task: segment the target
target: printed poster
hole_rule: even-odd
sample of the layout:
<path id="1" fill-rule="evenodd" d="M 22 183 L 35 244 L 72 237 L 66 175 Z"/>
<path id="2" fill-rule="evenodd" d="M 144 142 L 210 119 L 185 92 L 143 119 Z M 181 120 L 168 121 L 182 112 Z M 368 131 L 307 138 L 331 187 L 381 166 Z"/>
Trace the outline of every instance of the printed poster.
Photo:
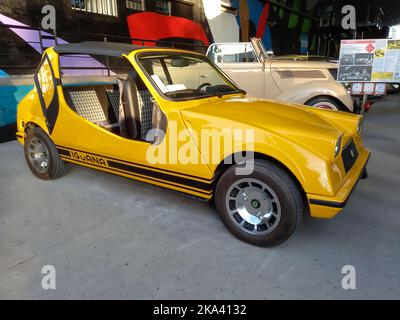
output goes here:
<path id="1" fill-rule="evenodd" d="M 377 82 L 381 83 L 400 82 L 400 40 L 381 39 L 369 40 L 361 39 L 363 40 L 342 40 L 339 60 L 338 81 L 343 82 Z"/>

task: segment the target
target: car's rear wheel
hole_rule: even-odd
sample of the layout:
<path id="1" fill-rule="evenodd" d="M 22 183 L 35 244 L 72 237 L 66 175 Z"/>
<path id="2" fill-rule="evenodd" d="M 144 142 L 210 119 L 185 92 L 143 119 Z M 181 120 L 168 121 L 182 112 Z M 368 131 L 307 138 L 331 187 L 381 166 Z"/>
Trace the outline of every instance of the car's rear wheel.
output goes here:
<path id="1" fill-rule="evenodd" d="M 304 211 L 304 203 L 299 189 L 291 177 L 279 166 L 269 161 L 263 160 L 254 160 L 254 169 L 252 173 L 246 176 L 236 175 L 236 166 L 232 166 L 224 172 L 218 182 L 215 193 L 215 199 L 216 207 L 224 224 L 231 233 L 242 241 L 258 246 L 268 247 L 278 245 L 287 240 L 294 231 L 300 221 Z"/>
<path id="2" fill-rule="evenodd" d="M 55 179 L 61 176 L 66 172 L 67 166 L 65 162 L 61 159 L 57 150 L 54 144 L 48 135 L 39 127 L 35 127 L 28 130 L 25 140 L 24 148 L 25 158 L 29 168 L 35 176 L 43 180 L 50 180 Z"/>
<path id="3" fill-rule="evenodd" d="M 317 97 L 310 100 L 306 103 L 306 105 L 323 109 L 339 111 L 349 111 L 336 101 L 328 97 Z"/>

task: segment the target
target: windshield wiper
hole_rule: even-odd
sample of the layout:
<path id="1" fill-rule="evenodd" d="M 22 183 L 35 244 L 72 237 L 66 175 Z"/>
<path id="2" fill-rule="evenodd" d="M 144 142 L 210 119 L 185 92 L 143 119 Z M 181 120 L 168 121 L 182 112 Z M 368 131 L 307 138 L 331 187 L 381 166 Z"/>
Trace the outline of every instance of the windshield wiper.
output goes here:
<path id="1" fill-rule="evenodd" d="M 240 90 L 221 92 L 213 94 L 210 94 L 210 96 L 218 96 L 216 97 L 221 98 L 225 95 L 233 94 L 236 93 L 240 93 L 244 95 L 248 94 L 247 93 L 245 90 L 241 90 L 240 88 Z"/>

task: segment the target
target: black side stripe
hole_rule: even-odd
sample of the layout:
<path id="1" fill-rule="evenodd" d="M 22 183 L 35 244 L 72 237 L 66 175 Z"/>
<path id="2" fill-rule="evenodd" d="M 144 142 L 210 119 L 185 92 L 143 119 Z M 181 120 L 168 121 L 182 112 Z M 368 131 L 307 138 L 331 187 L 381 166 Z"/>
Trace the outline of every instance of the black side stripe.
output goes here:
<path id="1" fill-rule="evenodd" d="M 63 149 L 61 149 L 57 148 L 58 153 L 63 156 L 66 156 L 71 157 L 71 155 L 70 151 Z"/>
<path id="2" fill-rule="evenodd" d="M 346 202 L 339 202 L 327 201 L 314 199 L 310 199 L 310 204 L 318 205 L 323 206 L 331 207 L 336 208 L 344 208 L 346 204 Z"/>
<path id="3" fill-rule="evenodd" d="M 139 164 L 120 159 L 110 157 L 94 153 L 68 147 L 60 146 L 62 145 L 56 145 L 57 149 L 61 148 L 65 150 L 70 150 L 84 153 L 104 158 L 108 160 L 114 160 L 116 161 L 134 165 L 150 169 L 150 170 L 154 170 L 162 171 L 168 174 L 168 173 L 186 177 L 205 181 L 207 183 L 212 183 L 214 179 L 208 179 L 192 175 L 177 172 L 165 169 L 157 168 L 142 164 Z"/>
<path id="4" fill-rule="evenodd" d="M 183 185 L 177 187 L 188 188 L 193 188 L 198 189 L 203 191 L 196 191 L 201 192 L 209 194 L 213 189 L 213 182 L 205 182 L 199 181 L 184 177 L 176 176 L 162 172 L 159 172 L 141 167 L 137 167 L 126 163 L 117 162 L 119 161 L 110 160 L 106 157 L 98 155 L 107 161 L 108 168 L 115 169 L 119 171 L 125 171 L 125 173 L 130 173 L 142 175 L 146 177 L 146 178 L 150 177 L 161 180 L 163 181 L 156 181 L 159 182 L 165 181 L 165 183 L 171 182 L 176 184 Z M 70 151 L 63 147 L 57 147 L 59 154 L 63 157 L 67 157 L 75 161 L 82 163 L 86 163 L 72 157 L 72 155 Z M 92 154 L 84 151 L 77 151 L 83 153 Z M 105 168 L 102 166 L 98 166 L 96 167 Z"/>
<path id="5" fill-rule="evenodd" d="M 66 161 L 71 160 L 71 161 L 96 167 L 102 169 L 107 169 L 112 171 L 116 173 L 122 173 L 130 175 L 133 177 L 141 178 L 145 178 L 146 179 L 154 182 L 166 184 L 170 186 L 177 187 L 188 191 L 195 192 L 196 192 L 203 195 L 207 197 L 211 195 L 211 190 L 208 192 L 193 189 L 191 188 L 192 187 L 175 184 L 169 183 L 168 181 L 160 180 L 156 180 L 149 177 L 144 177 L 131 173 L 121 170 L 103 166 L 98 165 L 91 163 L 84 162 L 70 157 L 61 156 L 62 159 Z"/>
<path id="6" fill-rule="evenodd" d="M 212 184 L 198 181 L 176 176 L 173 176 L 168 174 L 157 172 L 142 168 L 136 167 L 126 164 L 113 161 L 107 160 L 109 167 L 119 169 L 125 171 L 139 174 L 156 178 L 162 180 L 173 182 L 184 185 L 192 187 L 198 189 L 203 190 L 208 192 L 212 190 Z"/>

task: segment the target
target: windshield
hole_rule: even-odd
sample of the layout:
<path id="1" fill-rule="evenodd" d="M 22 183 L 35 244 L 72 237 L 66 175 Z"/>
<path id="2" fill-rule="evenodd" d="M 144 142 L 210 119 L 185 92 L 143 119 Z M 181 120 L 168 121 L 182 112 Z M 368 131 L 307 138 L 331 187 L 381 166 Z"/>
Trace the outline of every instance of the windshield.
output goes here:
<path id="1" fill-rule="evenodd" d="M 254 52 L 252 44 L 248 42 L 242 43 L 229 43 L 213 44 L 208 51 L 207 55 L 212 61 L 216 63 L 247 62 L 258 62 L 257 58 Z"/>
<path id="2" fill-rule="evenodd" d="M 225 94 L 236 93 L 241 91 L 232 82 L 221 73 L 204 57 L 195 55 L 175 53 L 161 54 L 155 53 L 153 54 L 147 54 L 139 56 L 138 61 L 161 92 L 166 96 L 172 99 L 189 99 L 213 96 L 221 96 Z"/>

